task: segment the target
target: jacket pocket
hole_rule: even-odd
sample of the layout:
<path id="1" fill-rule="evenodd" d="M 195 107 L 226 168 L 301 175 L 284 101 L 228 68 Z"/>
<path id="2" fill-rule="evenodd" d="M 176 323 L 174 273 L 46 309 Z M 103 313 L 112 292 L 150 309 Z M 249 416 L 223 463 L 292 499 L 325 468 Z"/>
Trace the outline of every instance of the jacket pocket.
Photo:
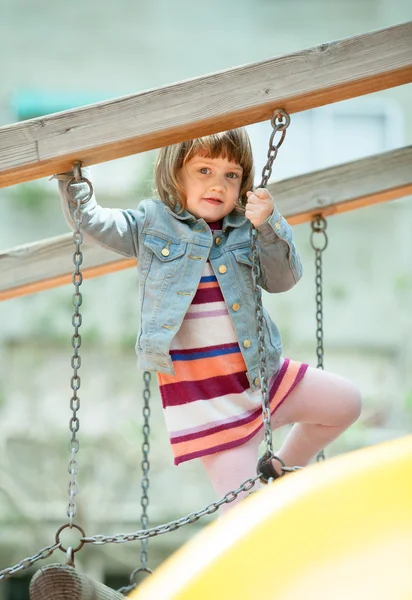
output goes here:
<path id="1" fill-rule="evenodd" d="M 235 257 L 236 261 L 240 264 L 245 265 L 251 268 L 252 266 L 251 250 L 250 247 L 246 247 L 248 248 L 241 248 L 233 250 L 232 251 Z"/>
<path id="2" fill-rule="evenodd" d="M 232 251 L 235 256 L 237 262 L 241 269 L 245 274 L 248 280 L 248 284 L 253 290 L 253 282 L 252 269 L 253 265 L 252 256 L 252 252 L 250 246 L 238 249 Z M 257 284 L 261 285 L 261 273 Z M 243 267 L 249 267 L 246 269 Z"/>
<path id="3" fill-rule="evenodd" d="M 146 236 L 144 240 L 145 253 L 147 253 L 147 260 L 145 260 L 145 265 L 148 270 L 147 278 L 153 281 L 161 281 L 167 278 L 173 277 L 186 251 L 187 242 L 182 242 L 176 243 L 151 234 Z"/>

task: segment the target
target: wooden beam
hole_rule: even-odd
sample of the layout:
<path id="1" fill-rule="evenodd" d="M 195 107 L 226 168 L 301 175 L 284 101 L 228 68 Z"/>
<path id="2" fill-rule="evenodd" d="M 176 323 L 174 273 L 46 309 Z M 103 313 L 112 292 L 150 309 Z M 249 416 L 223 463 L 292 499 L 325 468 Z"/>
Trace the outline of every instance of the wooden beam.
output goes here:
<path id="1" fill-rule="evenodd" d="M 269 186 L 277 204 L 290 223 L 294 225 L 309 221 L 317 214 L 321 214 L 326 217 L 375 204 L 401 198 L 412 194 L 412 145 L 358 160 L 284 180 Z"/>
<path id="2" fill-rule="evenodd" d="M 0 188 L 68 170 L 75 160 L 81 160 L 85 166 L 114 159 L 215 132 L 270 119 L 274 108 L 281 107 L 293 113 L 412 82 L 412 21 L 399 25 L 322 45 L 288 55 L 232 69 L 168 86 L 0 128 Z"/>
<path id="3" fill-rule="evenodd" d="M 412 193 L 412 146 L 400 149 L 274 183 L 269 186 L 279 208 L 293 226 L 308 221 L 316 214 L 332 215 L 377 203 L 403 197 Z M 73 246 L 72 235 L 68 234 L 39 242 L 22 246 L 0 253 L 0 301 L 66 284 L 71 282 Z M 83 246 L 84 257 L 83 270 L 84 277 L 94 277 L 135 266 L 136 261 L 122 258 L 114 253 L 96 246 Z"/>

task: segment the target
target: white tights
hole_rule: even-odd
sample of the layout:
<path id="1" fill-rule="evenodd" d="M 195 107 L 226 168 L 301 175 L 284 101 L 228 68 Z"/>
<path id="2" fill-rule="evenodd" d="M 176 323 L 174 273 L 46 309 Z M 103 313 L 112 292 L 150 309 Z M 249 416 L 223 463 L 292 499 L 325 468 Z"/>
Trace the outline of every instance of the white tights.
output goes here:
<path id="1" fill-rule="evenodd" d="M 272 416 L 271 425 L 273 430 L 281 426 L 294 423 L 293 427 L 279 450 L 274 452 L 289 466 L 305 466 L 318 452 L 329 444 L 358 419 L 361 411 L 361 398 L 358 389 L 349 381 L 337 375 L 309 367 L 302 379 Z M 238 488 L 241 482 L 255 475 L 257 463 L 259 446 L 263 439 L 262 428 L 251 440 L 235 448 L 206 456 L 200 459 L 219 498 L 229 491 Z M 280 466 L 277 461 L 273 461 L 277 471 Z M 221 508 L 227 508 L 234 505 L 235 501 Z M 243 496 L 239 494 L 238 501 Z"/>

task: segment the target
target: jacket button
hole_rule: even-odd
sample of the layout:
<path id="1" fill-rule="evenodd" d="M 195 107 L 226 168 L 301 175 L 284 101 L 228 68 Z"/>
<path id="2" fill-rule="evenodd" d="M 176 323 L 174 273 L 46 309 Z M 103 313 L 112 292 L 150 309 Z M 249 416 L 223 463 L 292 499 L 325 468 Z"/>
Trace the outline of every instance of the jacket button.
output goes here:
<path id="1" fill-rule="evenodd" d="M 281 227 L 281 225 L 279 221 L 278 220 L 275 224 L 276 231 L 277 230 L 279 231 Z"/>
<path id="2" fill-rule="evenodd" d="M 220 274 L 226 273 L 227 269 L 228 268 L 224 265 L 220 265 L 222 266 L 219 266 L 218 270 Z"/>
<path id="3" fill-rule="evenodd" d="M 259 386 L 260 382 L 260 378 L 258 377 L 256 377 L 253 382 L 255 386 Z"/>
<path id="4" fill-rule="evenodd" d="M 249 348 L 251 345 L 251 341 L 249 339 L 245 339 L 243 342 L 243 346 L 246 348 Z"/>
<path id="5" fill-rule="evenodd" d="M 238 303 L 233 303 L 231 309 L 232 307 L 232 310 L 236 312 L 237 311 L 240 309 L 240 304 Z"/>
<path id="6" fill-rule="evenodd" d="M 168 248 L 166 247 L 161 250 L 161 254 L 166 257 L 170 255 L 170 252 Z"/>
<path id="7" fill-rule="evenodd" d="M 219 246 L 220 245 L 222 240 L 220 239 L 222 238 L 218 237 L 215 239 L 215 244 Z"/>

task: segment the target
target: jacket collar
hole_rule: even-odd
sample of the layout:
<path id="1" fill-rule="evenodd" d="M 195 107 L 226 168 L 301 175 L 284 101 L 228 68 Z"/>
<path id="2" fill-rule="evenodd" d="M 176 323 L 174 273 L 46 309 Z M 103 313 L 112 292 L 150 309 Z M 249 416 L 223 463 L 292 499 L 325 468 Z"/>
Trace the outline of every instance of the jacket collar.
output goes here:
<path id="1" fill-rule="evenodd" d="M 247 220 L 245 216 L 241 211 L 235 209 L 225 217 L 223 223 L 223 230 L 226 230 L 228 227 L 237 228 L 243 225 Z"/>
<path id="2" fill-rule="evenodd" d="M 185 209 L 181 212 L 178 206 L 173 210 L 169 207 L 165 205 L 165 211 L 167 212 L 177 219 L 183 221 L 196 221 L 197 219 L 189 212 Z"/>

